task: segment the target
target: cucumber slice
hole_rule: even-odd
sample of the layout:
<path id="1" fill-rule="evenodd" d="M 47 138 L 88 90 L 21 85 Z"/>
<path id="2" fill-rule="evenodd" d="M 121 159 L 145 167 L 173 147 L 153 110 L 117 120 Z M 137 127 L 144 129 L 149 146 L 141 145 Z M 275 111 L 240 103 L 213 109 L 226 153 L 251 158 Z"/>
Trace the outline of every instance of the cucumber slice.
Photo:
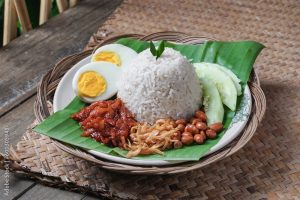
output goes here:
<path id="1" fill-rule="evenodd" d="M 204 63 L 200 63 L 209 67 L 216 67 L 225 73 L 230 77 L 234 84 L 237 91 L 237 94 L 238 96 L 242 94 L 242 89 L 240 83 L 240 79 L 229 69 L 221 65 L 212 63 L 208 63 L 202 62 Z"/>
<path id="2" fill-rule="evenodd" d="M 207 116 L 207 121 L 209 126 L 210 125 L 214 123 L 220 122 L 222 123 L 224 115 L 224 110 L 223 106 L 219 92 L 214 83 L 210 80 L 206 78 L 201 78 L 200 80 L 202 84 L 203 88 L 203 97 L 204 95 L 203 103 L 205 112 Z"/>
<path id="3" fill-rule="evenodd" d="M 218 90 L 221 97 L 222 102 L 233 111 L 235 111 L 236 107 L 237 97 L 237 91 L 235 87 L 233 82 L 229 76 L 221 70 L 215 67 L 210 67 L 205 64 L 201 63 L 194 63 L 194 66 L 196 70 L 198 77 L 202 78 L 204 77 L 210 79 L 216 86 Z"/>
<path id="4" fill-rule="evenodd" d="M 233 82 L 237 91 L 237 94 L 238 96 L 242 94 L 242 89 L 240 83 L 240 79 L 229 69 L 223 66 L 217 64 L 213 64 L 207 63 L 210 64 L 212 66 L 214 66 L 221 70 L 229 76 Z"/>

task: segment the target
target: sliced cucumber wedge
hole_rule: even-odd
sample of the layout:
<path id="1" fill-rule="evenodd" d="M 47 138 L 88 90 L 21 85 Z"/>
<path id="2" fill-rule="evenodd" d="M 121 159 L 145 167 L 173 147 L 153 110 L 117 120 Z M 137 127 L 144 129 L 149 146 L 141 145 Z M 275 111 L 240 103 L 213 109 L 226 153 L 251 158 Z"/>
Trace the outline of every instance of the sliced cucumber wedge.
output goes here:
<path id="1" fill-rule="evenodd" d="M 242 89 L 240 83 L 240 79 L 229 69 L 221 65 L 212 63 L 208 63 L 202 62 L 204 63 L 200 63 L 209 67 L 215 67 L 219 69 L 225 73 L 230 77 L 234 84 L 237 91 L 237 94 L 238 96 L 242 94 Z"/>
<path id="2" fill-rule="evenodd" d="M 203 97 L 204 95 L 203 103 L 205 112 L 207 116 L 207 121 L 209 126 L 210 125 L 214 123 L 220 122 L 222 123 L 224 115 L 224 110 L 223 106 L 219 92 L 214 83 L 210 80 L 206 78 L 200 78 L 203 88 Z"/>
<path id="3" fill-rule="evenodd" d="M 221 97 L 222 102 L 233 111 L 235 111 L 236 107 L 237 97 L 237 90 L 231 78 L 225 73 L 221 70 L 216 67 L 211 67 L 206 64 L 200 63 L 194 63 L 194 65 L 197 75 L 201 78 L 205 78 L 209 79 L 214 83 L 218 90 Z"/>
<path id="4" fill-rule="evenodd" d="M 240 79 L 229 69 L 223 66 L 216 64 L 211 64 L 218 68 L 224 72 L 230 77 L 234 84 L 236 88 L 237 92 L 237 94 L 238 96 L 242 94 L 242 89 L 240 83 Z"/>

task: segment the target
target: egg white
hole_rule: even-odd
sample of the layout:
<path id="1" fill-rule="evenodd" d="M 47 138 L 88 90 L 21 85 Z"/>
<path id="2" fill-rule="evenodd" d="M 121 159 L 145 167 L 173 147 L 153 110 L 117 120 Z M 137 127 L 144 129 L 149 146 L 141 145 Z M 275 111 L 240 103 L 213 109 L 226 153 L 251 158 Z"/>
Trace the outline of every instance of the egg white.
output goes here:
<path id="1" fill-rule="evenodd" d="M 134 50 L 130 48 L 120 44 L 110 44 L 99 47 L 97 50 L 96 50 L 92 56 L 92 57 L 96 54 L 103 51 L 108 51 L 113 52 L 119 55 L 121 62 L 120 68 L 121 66 L 121 68 L 128 65 L 131 61 L 132 59 L 138 55 Z M 91 61 L 94 62 L 102 62 L 100 61 Z"/>
<path id="2" fill-rule="evenodd" d="M 121 69 L 115 65 L 109 62 L 104 62 L 101 61 L 97 62 L 92 62 L 85 65 L 78 70 L 75 75 L 72 82 L 72 86 L 75 93 L 79 98 L 85 102 L 90 103 L 101 100 L 106 100 L 110 98 L 116 94 L 118 90 L 116 84 L 121 74 Z M 77 84 L 81 74 L 88 71 L 94 71 L 98 73 L 104 77 L 106 81 L 107 86 L 105 91 L 100 95 L 96 97 L 92 98 L 83 96 L 80 96 L 78 92 L 78 88 Z"/>

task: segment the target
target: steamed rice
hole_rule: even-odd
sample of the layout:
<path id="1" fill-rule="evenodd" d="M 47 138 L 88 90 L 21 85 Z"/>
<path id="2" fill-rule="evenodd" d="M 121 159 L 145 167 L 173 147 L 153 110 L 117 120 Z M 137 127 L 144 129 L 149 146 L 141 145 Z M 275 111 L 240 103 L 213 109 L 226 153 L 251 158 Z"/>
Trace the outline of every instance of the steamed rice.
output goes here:
<path id="1" fill-rule="evenodd" d="M 118 84 L 118 95 L 123 101 L 129 110 L 134 113 L 137 120 L 153 124 L 158 119 L 170 118 L 177 119 L 183 118 L 188 119 L 192 117 L 194 113 L 199 107 L 201 105 L 202 93 L 201 85 L 193 67 L 180 53 L 170 48 L 166 48 L 161 57 L 157 59 L 152 55 L 149 48 L 142 52 L 134 59 L 130 65 L 123 68 L 123 72 L 120 80 Z"/>

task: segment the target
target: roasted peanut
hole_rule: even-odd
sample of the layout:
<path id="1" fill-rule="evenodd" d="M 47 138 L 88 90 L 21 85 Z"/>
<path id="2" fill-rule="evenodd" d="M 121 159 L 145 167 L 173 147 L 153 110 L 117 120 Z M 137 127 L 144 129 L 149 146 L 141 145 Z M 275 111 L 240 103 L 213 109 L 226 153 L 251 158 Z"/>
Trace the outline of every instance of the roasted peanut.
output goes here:
<path id="1" fill-rule="evenodd" d="M 208 127 L 211 129 L 217 132 L 218 134 L 223 128 L 223 124 L 221 123 L 215 123 L 213 124 L 212 124 Z"/>
<path id="2" fill-rule="evenodd" d="M 188 132 L 183 132 L 181 135 L 182 137 L 185 136 L 189 137 L 193 137 L 192 133 Z"/>
<path id="3" fill-rule="evenodd" d="M 190 124 L 187 124 L 185 128 L 185 132 L 189 132 L 192 133 L 194 125 Z"/>
<path id="4" fill-rule="evenodd" d="M 199 129 L 195 128 L 197 127 L 195 126 L 194 125 L 192 133 L 195 134 L 199 134 Z"/>
<path id="5" fill-rule="evenodd" d="M 206 130 L 207 128 L 207 127 L 206 123 L 202 122 L 199 122 L 195 125 L 197 129 L 202 130 Z"/>
<path id="6" fill-rule="evenodd" d="M 203 137 L 205 141 L 206 140 L 206 136 L 205 131 L 200 131 L 200 133 Z"/>
<path id="7" fill-rule="evenodd" d="M 185 135 L 183 132 L 181 139 L 182 144 L 187 145 L 188 145 L 192 144 L 194 140 L 192 135 Z"/>
<path id="8" fill-rule="evenodd" d="M 180 120 L 176 120 L 175 122 L 177 125 L 181 124 L 185 126 L 187 122 L 186 121 L 185 119 L 178 119 Z"/>
<path id="9" fill-rule="evenodd" d="M 216 131 L 215 131 L 211 129 L 207 129 L 206 132 L 205 131 L 207 137 L 211 139 L 215 138 L 216 136 Z"/>
<path id="10" fill-rule="evenodd" d="M 205 140 L 205 139 L 202 134 L 195 134 L 194 137 L 194 141 L 198 144 L 202 144 Z"/>
<path id="11" fill-rule="evenodd" d="M 204 112 L 199 110 L 199 112 L 198 110 L 195 114 L 195 117 L 203 121 L 204 122 L 208 121 L 207 120 L 207 117 L 205 113 Z"/>
<path id="12" fill-rule="evenodd" d="M 185 130 L 185 126 L 181 124 L 180 123 L 177 127 L 180 132 L 183 132 Z"/>
<path id="13" fill-rule="evenodd" d="M 190 124 L 189 124 L 185 127 L 185 131 L 188 132 L 189 132 L 193 134 L 198 134 L 199 132 L 199 131 L 194 125 Z"/>
<path id="14" fill-rule="evenodd" d="M 175 149 L 181 148 L 182 146 L 182 142 L 180 141 L 176 141 L 176 143 L 175 141 L 173 145 Z"/>
<path id="15" fill-rule="evenodd" d="M 197 118 L 193 118 L 192 121 L 191 119 L 192 125 L 196 125 L 198 122 L 202 122 L 202 120 Z"/>

